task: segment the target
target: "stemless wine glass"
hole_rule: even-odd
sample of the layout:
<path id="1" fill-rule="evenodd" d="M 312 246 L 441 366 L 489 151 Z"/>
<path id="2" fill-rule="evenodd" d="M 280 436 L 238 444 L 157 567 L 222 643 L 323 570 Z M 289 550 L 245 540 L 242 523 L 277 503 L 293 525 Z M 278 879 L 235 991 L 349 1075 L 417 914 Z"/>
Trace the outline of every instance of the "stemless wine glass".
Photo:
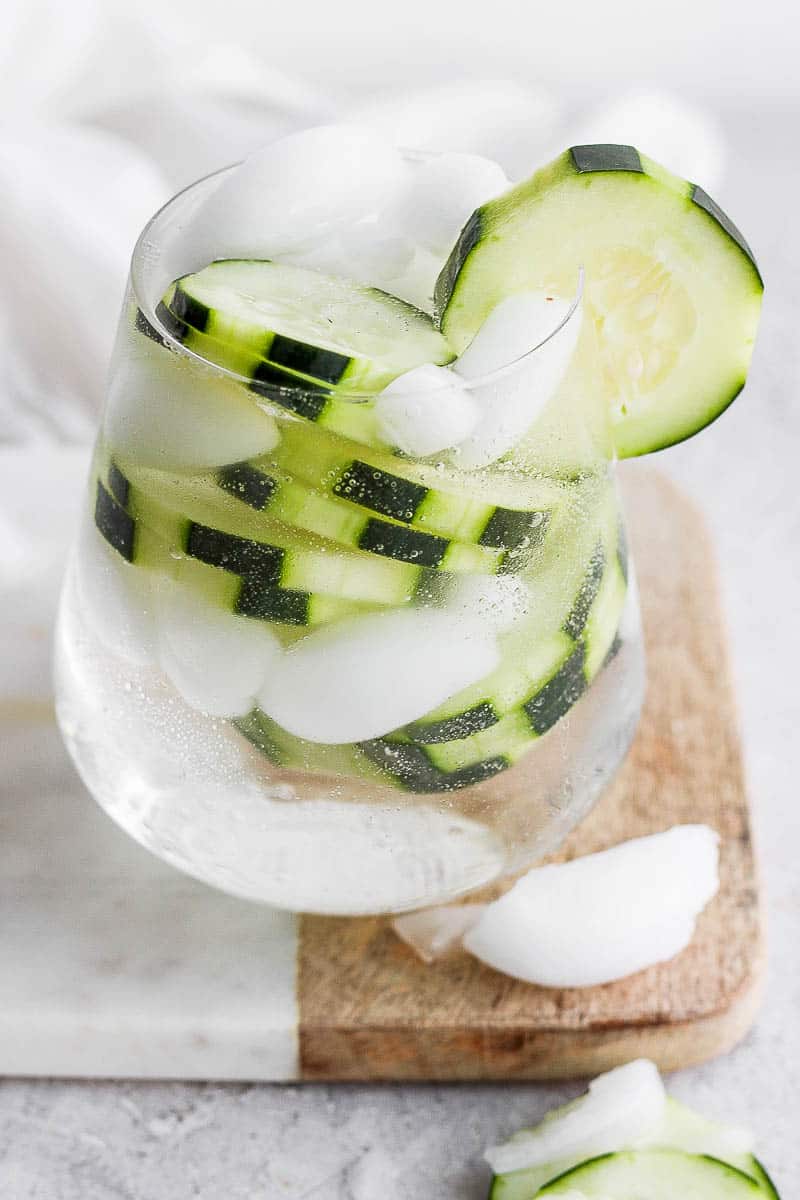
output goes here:
<path id="1" fill-rule="evenodd" d="M 592 327 L 582 316 L 580 296 L 540 346 L 491 375 L 466 381 L 484 411 L 494 403 L 523 405 L 530 427 L 511 455 L 482 467 L 443 455 L 417 460 L 369 445 L 358 433 L 376 398 L 284 386 L 267 371 L 257 380 L 209 363 L 182 345 L 181 321 L 158 302 L 173 279 L 207 262 L 191 242 L 192 216 L 219 180 L 212 176 L 178 195 L 150 221 L 135 249 L 83 521 L 63 591 L 56 654 L 58 716 L 67 745 L 86 784 L 104 809 L 140 843 L 178 868 L 231 893 L 289 909 L 342 915 L 401 911 L 451 900 L 553 850 L 591 806 L 623 758 L 638 721 L 644 678 L 638 603 L 613 476 L 614 458 Z"/>

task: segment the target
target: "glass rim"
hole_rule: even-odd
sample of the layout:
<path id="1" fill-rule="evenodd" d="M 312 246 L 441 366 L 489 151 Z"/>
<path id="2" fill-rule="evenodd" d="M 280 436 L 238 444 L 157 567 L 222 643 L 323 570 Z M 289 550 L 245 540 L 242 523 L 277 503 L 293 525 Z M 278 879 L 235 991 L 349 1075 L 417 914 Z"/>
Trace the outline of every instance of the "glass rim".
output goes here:
<path id="1" fill-rule="evenodd" d="M 272 382 L 260 384 L 257 391 L 251 388 L 252 378 L 207 359 L 182 343 L 163 323 L 158 312 L 159 300 L 153 303 L 148 296 L 141 277 L 141 271 L 152 252 L 148 247 L 159 242 L 157 234 L 159 224 L 178 202 L 205 184 L 236 169 L 241 163 L 236 162 L 209 173 L 191 182 L 170 196 L 148 220 L 137 237 L 130 260 L 129 283 L 135 304 L 166 346 L 191 363 L 244 386 L 253 391 L 254 396 L 269 399 L 270 395 L 319 397 L 326 394 L 335 394 L 338 399 L 364 403 L 376 398 L 382 390 L 355 390 L 333 384 L 312 385 L 302 380 L 285 385 Z M 406 392 L 394 388 L 392 394 L 413 397 L 448 391 L 455 383 L 462 390 L 471 391 L 490 385 L 518 371 L 535 356 L 569 324 L 581 306 L 585 287 L 585 271 L 583 265 L 576 264 L 576 286 L 566 313 L 544 337 L 522 354 L 494 369 L 477 377 L 461 377 L 457 373 L 454 380 L 443 380 L 440 386 L 409 388 Z M 403 155 L 409 159 L 436 156 L 435 152 L 418 152 L 403 149 Z"/>

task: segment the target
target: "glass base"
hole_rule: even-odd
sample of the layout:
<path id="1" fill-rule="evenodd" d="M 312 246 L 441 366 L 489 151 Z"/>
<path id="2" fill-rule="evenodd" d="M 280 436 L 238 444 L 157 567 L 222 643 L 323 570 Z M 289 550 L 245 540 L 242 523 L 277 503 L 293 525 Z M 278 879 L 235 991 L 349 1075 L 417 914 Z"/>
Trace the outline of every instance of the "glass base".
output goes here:
<path id="1" fill-rule="evenodd" d="M 635 586 L 631 586 L 621 629 L 621 647 L 584 696 L 513 768 L 483 783 L 454 792 L 420 796 L 351 779 L 280 770 L 265 760 L 228 721 L 204 716 L 189 707 L 156 669 L 118 657 L 83 621 L 73 578 L 68 579 L 63 596 L 56 651 L 57 711 L 64 738 L 84 782 L 107 813 L 143 846 L 186 873 L 232 894 L 282 908 L 323 914 L 356 915 L 397 912 L 447 902 L 522 867 L 555 850 L 573 826 L 586 815 L 624 758 L 636 728 L 644 690 L 644 663 Z"/>

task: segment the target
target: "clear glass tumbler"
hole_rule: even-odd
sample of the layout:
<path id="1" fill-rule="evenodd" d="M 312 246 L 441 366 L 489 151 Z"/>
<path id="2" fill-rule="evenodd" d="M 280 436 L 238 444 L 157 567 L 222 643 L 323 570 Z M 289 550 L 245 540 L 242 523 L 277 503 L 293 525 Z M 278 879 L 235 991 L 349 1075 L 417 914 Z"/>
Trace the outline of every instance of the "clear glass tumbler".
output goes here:
<path id="1" fill-rule="evenodd" d="M 211 176 L 176 196 L 146 227 L 135 250 L 83 520 L 64 586 L 56 643 L 57 708 L 63 735 L 82 778 L 103 808 L 136 840 L 181 870 L 231 893 L 293 910 L 346 915 L 400 911 L 446 902 L 550 853 L 587 812 L 617 768 L 634 734 L 643 695 L 644 671 L 637 596 L 614 479 L 614 459 L 591 322 L 584 319 L 578 294 L 567 317 L 539 347 L 492 375 L 468 381 L 482 404 L 516 397 L 534 419 L 515 453 L 489 466 L 466 469 L 434 457 L 419 460 L 376 450 L 359 437 L 375 398 L 308 391 L 236 374 L 205 361 L 182 344 L 180 325 L 158 303 L 173 278 L 204 263 L 191 260 L 191 218 L 216 179 Z M 545 386 L 557 360 L 569 362 L 555 391 Z"/>

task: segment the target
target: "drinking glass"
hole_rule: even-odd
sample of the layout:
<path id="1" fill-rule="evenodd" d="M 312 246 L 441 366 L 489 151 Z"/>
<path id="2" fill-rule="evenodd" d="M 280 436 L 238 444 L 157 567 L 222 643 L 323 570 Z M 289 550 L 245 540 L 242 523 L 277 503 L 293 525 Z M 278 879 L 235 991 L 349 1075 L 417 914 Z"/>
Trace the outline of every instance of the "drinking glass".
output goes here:
<path id="1" fill-rule="evenodd" d="M 285 386 L 268 371 L 257 380 L 205 361 L 182 344 L 180 320 L 158 303 L 173 279 L 205 264 L 191 237 L 192 217 L 220 179 L 213 175 L 177 195 L 148 224 L 135 248 L 82 522 L 63 589 L 56 649 L 57 711 L 66 744 L 85 783 L 107 813 L 136 840 L 172 865 L 227 892 L 293 910 L 347 915 L 394 912 L 447 902 L 551 853 L 594 803 L 626 753 L 638 720 L 645 680 L 638 603 L 614 478 L 614 456 L 594 330 L 577 293 L 567 315 L 531 353 L 465 385 L 480 405 L 525 405 L 531 425 L 512 454 L 484 466 L 459 466 L 457 457 L 408 458 L 359 439 L 376 397 Z M 345 742 L 328 731 L 353 715 L 359 733 Z"/>

